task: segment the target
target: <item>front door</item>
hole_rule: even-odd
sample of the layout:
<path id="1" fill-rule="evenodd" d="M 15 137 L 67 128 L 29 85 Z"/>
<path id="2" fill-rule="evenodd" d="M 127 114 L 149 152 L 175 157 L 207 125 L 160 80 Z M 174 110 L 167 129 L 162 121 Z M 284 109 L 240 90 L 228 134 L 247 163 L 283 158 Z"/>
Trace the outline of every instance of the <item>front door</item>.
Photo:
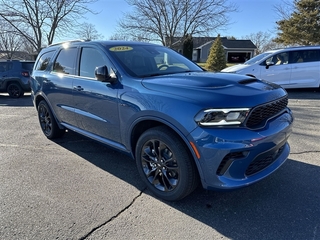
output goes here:
<path id="1" fill-rule="evenodd" d="M 261 68 L 261 79 L 269 81 L 275 83 L 284 87 L 290 83 L 292 68 L 291 64 L 288 64 L 288 53 L 285 52 L 283 53 L 276 54 L 267 59 Z M 270 67 L 266 65 L 271 64 Z"/>
<path id="2" fill-rule="evenodd" d="M 85 131 L 87 135 L 96 138 L 103 137 L 103 141 L 108 140 L 116 142 L 120 142 L 118 104 L 118 96 L 117 98 L 118 91 L 117 87 L 107 82 L 103 82 L 96 80 L 94 72 L 96 67 L 101 66 L 106 66 L 110 69 L 110 63 L 105 55 L 99 49 L 84 47 L 81 51 L 79 69 L 79 76 L 74 79 L 73 84 L 73 92 L 75 112 L 77 115 L 77 127 L 83 131 Z"/>

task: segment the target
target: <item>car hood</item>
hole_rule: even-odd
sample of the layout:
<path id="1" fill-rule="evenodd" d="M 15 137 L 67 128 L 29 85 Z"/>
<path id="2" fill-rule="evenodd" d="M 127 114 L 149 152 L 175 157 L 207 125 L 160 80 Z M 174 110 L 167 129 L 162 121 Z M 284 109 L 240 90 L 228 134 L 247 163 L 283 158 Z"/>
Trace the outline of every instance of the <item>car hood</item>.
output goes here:
<path id="1" fill-rule="evenodd" d="M 249 67 L 249 65 L 243 64 L 236 64 L 238 65 L 234 65 L 226 68 L 220 71 L 223 72 L 228 72 L 232 73 L 232 72 L 234 73 L 238 71 L 242 70 Z"/>
<path id="2" fill-rule="evenodd" d="M 249 107 L 275 100 L 286 95 L 286 91 L 279 86 L 274 84 L 243 75 L 227 73 L 197 72 L 192 73 L 176 74 L 146 78 L 142 81 L 142 85 L 147 89 L 171 95 L 172 97 L 177 96 L 206 104 L 219 101 L 221 107 L 225 106 L 242 107 L 244 106 Z"/>

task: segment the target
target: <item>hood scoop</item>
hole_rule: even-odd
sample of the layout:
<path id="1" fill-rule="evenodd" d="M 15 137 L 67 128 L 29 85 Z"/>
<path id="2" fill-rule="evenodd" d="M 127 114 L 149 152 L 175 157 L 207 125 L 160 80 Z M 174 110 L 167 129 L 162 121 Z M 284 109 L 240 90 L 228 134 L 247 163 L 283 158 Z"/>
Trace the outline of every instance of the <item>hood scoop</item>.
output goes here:
<path id="1" fill-rule="evenodd" d="M 249 78 L 251 79 L 245 79 L 238 82 L 240 84 L 245 85 L 257 82 L 258 80 L 254 78 Z"/>

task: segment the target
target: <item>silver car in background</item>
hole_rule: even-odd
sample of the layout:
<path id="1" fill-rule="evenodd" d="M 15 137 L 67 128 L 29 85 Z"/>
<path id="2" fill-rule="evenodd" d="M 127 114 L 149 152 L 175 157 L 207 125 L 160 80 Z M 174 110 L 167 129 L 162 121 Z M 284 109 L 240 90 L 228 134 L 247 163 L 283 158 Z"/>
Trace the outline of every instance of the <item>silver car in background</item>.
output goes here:
<path id="1" fill-rule="evenodd" d="M 247 75 L 278 84 L 287 89 L 296 88 L 318 88 L 320 85 L 320 46 L 310 46 L 306 47 L 294 47 L 268 51 L 256 56 L 242 64 L 235 65 L 222 70 L 222 72 L 229 72 Z"/>

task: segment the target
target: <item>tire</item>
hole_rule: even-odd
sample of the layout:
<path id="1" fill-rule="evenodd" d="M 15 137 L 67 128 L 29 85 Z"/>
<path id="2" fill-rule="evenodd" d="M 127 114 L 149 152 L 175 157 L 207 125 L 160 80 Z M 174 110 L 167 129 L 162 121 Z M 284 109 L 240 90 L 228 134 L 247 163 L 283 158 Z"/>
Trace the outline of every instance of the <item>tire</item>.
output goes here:
<path id="1" fill-rule="evenodd" d="M 14 98 L 18 98 L 23 96 L 24 95 L 24 91 L 22 89 L 19 84 L 15 83 L 10 83 L 7 88 L 7 91 L 10 97 Z"/>
<path id="2" fill-rule="evenodd" d="M 151 192 L 160 198 L 169 201 L 177 201 L 189 195 L 199 184 L 199 176 L 193 159 L 191 156 L 189 151 L 180 138 L 165 126 L 160 126 L 148 130 L 141 135 L 136 146 L 136 164 L 141 177 Z"/>
<path id="3" fill-rule="evenodd" d="M 53 115 L 51 110 L 48 105 L 43 99 L 39 104 L 38 107 L 38 117 L 41 128 L 44 134 L 48 139 L 52 139 L 60 137 L 65 133 L 65 129 L 60 129 Z"/>

